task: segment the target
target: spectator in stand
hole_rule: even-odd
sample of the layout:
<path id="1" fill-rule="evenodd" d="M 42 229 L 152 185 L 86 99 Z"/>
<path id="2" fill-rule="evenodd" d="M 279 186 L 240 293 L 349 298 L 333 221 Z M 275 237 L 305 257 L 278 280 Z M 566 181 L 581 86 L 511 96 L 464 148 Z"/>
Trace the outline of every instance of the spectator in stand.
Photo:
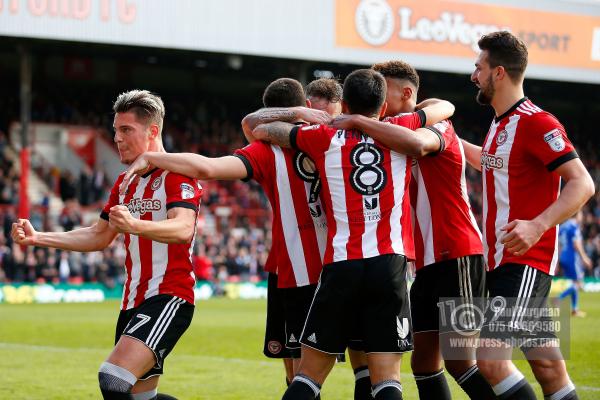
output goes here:
<path id="1" fill-rule="evenodd" d="M 70 171 L 66 170 L 67 171 L 63 171 L 60 177 L 59 184 L 60 196 L 63 202 L 76 199 L 77 192 L 76 183 L 75 179 L 73 175 Z"/>
<path id="2" fill-rule="evenodd" d="M 106 192 L 108 192 L 109 187 L 109 183 L 105 173 L 103 169 L 97 169 L 93 171 L 92 186 L 92 202 L 94 203 L 99 201 L 103 199 Z"/>
<path id="3" fill-rule="evenodd" d="M 68 253 L 67 251 L 61 251 L 59 260 L 58 265 L 59 278 L 61 283 L 67 283 L 69 279 L 70 275 L 70 269 Z"/>
<path id="4" fill-rule="evenodd" d="M 86 206 L 90 205 L 93 201 L 93 172 L 91 168 L 85 163 L 80 173 L 79 179 L 77 183 L 78 195 L 79 202 L 82 206 Z"/>
<path id="5" fill-rule="evenodd" d="M 57 278 L 58 274 L 55 265 L 55 258 L 50 256 L 46 250 L 42 248 L 35 248 L 36 278 L 36 282 L 45 283 L 55 283 L 59 280 Z"/>
<path id="6" fill-rule="evenodd" d="M 197 280 L 202 281 L 212 281 L 214 276 L 213 264 L 211 259 L 206 255 L 206 248 L 203 242 L 197 244 L 192 260 L 195 275 Z"/>
<path id="7" fill-rule="evenodd" d="M 71 231 L 82 223 L 82 215 L 81 215 L 78 203 L 74 200 L 70 200 L 65 203 L 65 207 L 63 209 L 59 218 L 59 223 L 63 228 L 65 232 Z"/>

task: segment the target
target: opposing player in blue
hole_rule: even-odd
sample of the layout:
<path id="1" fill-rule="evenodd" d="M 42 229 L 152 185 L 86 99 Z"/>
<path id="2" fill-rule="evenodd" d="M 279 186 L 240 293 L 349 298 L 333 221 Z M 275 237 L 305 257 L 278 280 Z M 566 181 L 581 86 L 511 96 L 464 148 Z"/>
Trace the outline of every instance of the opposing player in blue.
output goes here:
<path id="1" fill-rule="evenodd" d="M 560 294 L 559 299 L 561 300 L 568 296 L 571 296 L 572 316 L 584 317 L 586 313 L 578 309 L 578 292 L 582 287 L 584 273 L 583 266 L 589 269 L 592 269 L 592 262 L 584 250 L 582 237 L 580 227 L 582 220 L 582 213 L 579 212 L 559 226 L 559 236 L 561 249 L 559 262 L 564 274 L 565 278 L 571 280 L 571 285 L 564 291 Z"/>

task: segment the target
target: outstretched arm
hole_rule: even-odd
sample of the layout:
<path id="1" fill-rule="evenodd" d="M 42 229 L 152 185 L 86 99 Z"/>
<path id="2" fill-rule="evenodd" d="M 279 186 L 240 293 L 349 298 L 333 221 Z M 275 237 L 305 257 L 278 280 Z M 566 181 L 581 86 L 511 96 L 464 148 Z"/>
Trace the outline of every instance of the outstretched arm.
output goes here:
<path id="1" fill-rule="evenodd" d="M 28 219 L 20 219 L 12 225 L 12 230 L 11 234 L 12 238 L 15 243 L 28 246 L 51 247 L 66 250 L 84 252 L 98 251 L 103 249 L 110 245 L 119 232 L 109 226 L 108 222 L 103 219 L 99 219 L 96 223 L 89 227 L 76 229 L 68 232 L 36 232 Z"/>
<path id="2" fill-rule="evenodd" d="M 437 152 L 442 149 L 441 138 L 435 133 L 429 129 L 422 128 L 415 131 L 401 126 L 383 122 L 359 115 L 343 115 L 336 118 L 333 122 L 333 126 L 343 129 L 349 129 L 354 128 L 364 132 L 393 151 L 418 158 L 425 156 L 427 154 Z"/>
<path id="3" fill-rule="evenodd" d="M 253 132 L 253 136 L 258 140 L 262 140 L 282 147 L 291 148 L 290 137 L 290 133 L 295 126 L 293 124 L 282 122 L 270 122 L 272 123 L 258 125 Z"/>
<path id="4" fill-rule="evenodd" d="M 481 158 L 482 148 L 467 141 L 463 139 L 461 139 L 462 144 L 464 149 L 465 156 L 468 163 L 474 168 L 479 171 L 481 171 Z"/>
<path id="5" fill-rule="evenodd" d="M 416 106 L 417 110 L 422 109 L 425 113 L 426 117 L 426 121 L 425 125 L 432 125 L 439 122 L 449 118 L 453 115 L 455 110 L 455 106 L 451 103 L 445 100 L 431 98 L 423 101 Z"/>
<path id="6" fill-rule="evenodd" d="M 197 179 L 208 180 L 220 179 L 227 180 L 242 179 L 247 176 L 247 170 L 243 162 L 235 156 L 227 156 L 216 158 L 212 158 L 192 153 L 176 153 L 154 152 L 146 152 L 141 155 L 128 167 L 120 187 L 120 193 L 124 192 L 132 176 L 135 174 L 141 175 L 148 171 L 153 167 L 159 168 Z"/>
<path id="7" fill-rule="evenodd" d="M 251 132 L 259 125 L 277 121 L 284 122 L 293 122 L 299 120 L 314 124 L 326 124 L 331 120 L 331 116 L 327 112 L 305 107 L 292 107 L 288 108 L 264 108 L 247 115 L 242 119 L 242 128 L 246 139 L 250 142 L 257 140 Z"/>

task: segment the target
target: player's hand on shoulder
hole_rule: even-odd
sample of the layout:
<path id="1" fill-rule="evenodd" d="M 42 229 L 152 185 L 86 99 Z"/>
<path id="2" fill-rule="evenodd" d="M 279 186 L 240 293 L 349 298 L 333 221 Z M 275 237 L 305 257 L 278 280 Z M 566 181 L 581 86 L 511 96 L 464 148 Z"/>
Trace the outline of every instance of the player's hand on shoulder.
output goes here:
<path id="1" fill-rule="evenodd" d="M 37 233 L 31 224 L 29 220 L 25 219 L 18 219 L 17 222 L 12 224 L 11 235 L 13 241 L 18 244 L 23 245 L 34 245 L 35 237 Z"/>
<path id="2" fill-rule="evenodd" d="M 357 124 L 358 122 L 359 116 L 354 114 L 342 114 L 332 120 L 331 125 L 336 128 L 341 129 L 350 129 L 357 128 Z"/>
<path id="3" fill-rule="evenodd" d="M 506 232 L 500 242 L 505 245 L 505 249 L 511 254 L 518 256 L 524 255 L 531 247 L 537 243 L 546 230 L 542 225 L 534 220 L 514 220 L 500 229 L 505 232 Z"/>
<path id="4" fill-rule="evenodd" d="M 314 124 L 321 124 L 325 125 L 329 124 L 333 117 L 328 113 L 326 111 L 304 107 L 297 107 L 296 111 L 299 118 L 309 123 Z"/>
<path id="5" fill-rule="evenodd" d="M 124 177 L 119 187 L 119 193 L 124 195 L 131 178 L 135 175 L 142 175 L 151 169 L 151 165 L 147 159 L 146 160 L 145 154 L 142 154 L 126 169 Z"/>

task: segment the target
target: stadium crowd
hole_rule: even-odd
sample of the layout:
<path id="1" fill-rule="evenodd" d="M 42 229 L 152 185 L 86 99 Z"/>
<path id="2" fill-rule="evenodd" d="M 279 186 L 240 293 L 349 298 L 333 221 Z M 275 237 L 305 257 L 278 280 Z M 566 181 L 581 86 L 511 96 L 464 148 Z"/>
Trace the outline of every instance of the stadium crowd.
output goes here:
<path id="1" fill-rule="evenodd" d="M 271 242 L 269 204 L 257 183 L 229 182 L 205 182 L 193 259 L 197 279 L 215 282 L 257 281 L 266 278 L 263 269 Z M 10 226 L 16 218 L 19 190 L 19 177 L 12 158 L 7 155 L 8 142 L 7 134 L 12 116 L 18 115 L 16 105 L 7 103 L 5 98 L 0 118 L 0 219 L 0 282 L 100 282 L 110 287 L 122 283 L 124 276 L 123 265 L 125 254 L 119 238 L 106 251 L 84 254 L 43 249 L 22 249 L 10 241 Z M 212 157 L 228 154 L 245 144 L 239 125 L 242 116 L 218 102 L 196 104 L 191 100 L 165 97 L 168 110 L 163 140 L 168 152 L 196 152 Z M 58 218 L 48 220 L 48 195 L 31 209 L 31 221 L 36 229 L 45 230 L 49 228 L 67 231 L 93 220 L 83 217 L 87 214 L 95 218 L 108 195 L 110 184 L 102 171 L 87 169 L 77 176 L 40 161 L 36 161 L 34 156 L 32 168 L 64 202 L 64 207 Z M 91 125 L 105 127 L 107 137 L 111 138 L 112 117 L 105 108 L 110 101 L 99 96 L 97 100 L 85 105 L 46 95 L 34 100 L 32 115 L 35 121 Z M 583 208 L 584 219 L 582 229 L 585 249 L 593 263 L 593 271 L 585 271 L 588 276 L 600 277 L 600 191 Z M 568 131 L 598 188 L 600 184 L 600 162 L 596 149 L 600 147 L 592 136 L 579 131 Z M 469 167 L 467 173 L 470 201 L 477 220 L 481 225 L 482 202 L 480 173 Z M 459 134 L 474 142 L 480 141 L 482 137 L 475 126 L 457 118 L 455 125 Z"/>

